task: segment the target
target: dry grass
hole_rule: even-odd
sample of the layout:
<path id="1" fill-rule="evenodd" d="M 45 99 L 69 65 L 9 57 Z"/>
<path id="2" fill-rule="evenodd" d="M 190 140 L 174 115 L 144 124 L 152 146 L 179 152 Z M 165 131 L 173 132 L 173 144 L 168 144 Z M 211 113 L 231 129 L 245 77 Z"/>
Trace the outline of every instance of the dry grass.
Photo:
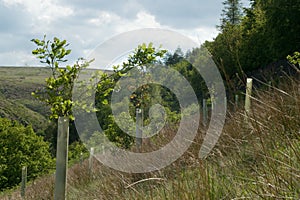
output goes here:
<path id="1" fill-rule="evenodd" d="M 198 159 L 198 152 L 202 141 L 201 133 L 186 153 L 174 163 L 164 169 L 152 173 L 140 174 L 128 174 L 112 170 L 95 161 L 92 174 L 88 170 L 88 161 L 74 165 L 68 172 L 68 199 L 298 199 L 300 195 L 300 97 L 299 80 L 288 80 L 276 88 L 262 91 L 256 90 L 252 100 L 252 112 L 246 116 L 242 109 L 228 114 L 228 118 L 222 136 L 210 156 L 204 160 Z M 38 179 L 28 187 L 26 199 L 53 199 L 53 176 Z M 162 144 L 148 141 L 146 150 L 155 149 Z M 164 129 L 166 138 L 174 136 L 174 129 Z M 12 199 L 17 199 L 19 192 L 15 192 Z M 0 199 L 9 199 L 7 195 Z"/>

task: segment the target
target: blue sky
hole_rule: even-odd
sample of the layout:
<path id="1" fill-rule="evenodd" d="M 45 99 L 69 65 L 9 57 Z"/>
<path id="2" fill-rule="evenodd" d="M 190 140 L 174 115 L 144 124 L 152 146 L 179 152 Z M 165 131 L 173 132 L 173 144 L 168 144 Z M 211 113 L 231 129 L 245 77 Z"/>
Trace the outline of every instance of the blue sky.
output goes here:
<path id="1" fill-rule="evenodd" d="M 223 0 L 190 0 L 186 1 L 178 0 L 114 0 L 112 1 L 104 0 L 5 0 L 0 0 L 0 66 L 31 66 L 42 65 L 31 55 L 31 51 L 36 47 L 30 40 L 34 38 L 42 38 L 45 33 L 50 40 L 54 35 L 68 41 L 72 50 L 72 54 L 69 58 L 70 61 L 74 61 L 79 57 L 84 57 L 99 44 L 113 36 L 124 32 L 141 28 L 161 28 L 168 29 L 179 32 L 189 37 L 200 44 L 207 40 L 212 40 L 218 33 L 215 25 L 218 25 L 223 6 L 222 4 Z M 248 0 L 242 0 L 243 6 L 248 6 Z"/>

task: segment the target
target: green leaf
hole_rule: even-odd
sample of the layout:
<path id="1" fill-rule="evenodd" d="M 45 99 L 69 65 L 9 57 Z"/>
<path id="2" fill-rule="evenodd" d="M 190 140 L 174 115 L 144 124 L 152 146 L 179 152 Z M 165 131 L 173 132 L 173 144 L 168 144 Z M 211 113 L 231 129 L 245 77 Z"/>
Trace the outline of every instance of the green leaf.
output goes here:
<path id="1" fill-rule="evenodd" d="M 70 48 L 69 50 L 67 50 L 65 55 L 69 55 L 71 52 Z"/>
<path id="2" fill-rule="evenodd" d="M 38 54 L 39 52 L 37 49 L 35 50 L 33 50 L 32 53 L 34 55 Z"/>
<path id="3" fill-rule="evenodd" d="M 103 105 L 108 105 L 108 103 L 109 103 L 107 99 L 104 99 L 102 102 Z"/>
<path id="4" fill-rule="evenodd" d="M 72 71 L 72 67 L 68 65 L 66 67 L 68 71 Z"/>
<path id="5" fill-rule="evenodd" d="M 72 121 L 76 120 L 74 119 L 76 118 L 72 115 L 69 115 L 69 119 Z"/>
<path id="6" fill-rule="evenodd" d="M 41 44 L 40 40 L 38 39 L 32 39 L 31 41 L 35 43 L 36 45 L 40 46 Z"/>

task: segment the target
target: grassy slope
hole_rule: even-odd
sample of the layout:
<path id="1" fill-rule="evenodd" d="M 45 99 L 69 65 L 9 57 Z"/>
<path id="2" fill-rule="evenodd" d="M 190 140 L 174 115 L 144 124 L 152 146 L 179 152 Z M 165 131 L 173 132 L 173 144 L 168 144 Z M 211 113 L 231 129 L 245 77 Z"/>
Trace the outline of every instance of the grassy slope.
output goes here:
<path id="1" fill-rule="evenodd" d="M 42 103 L 34 98 L 30 93 L 34 91 L 45 84 L 45 79 L 51 75 L 51 72 L 49 68 L 37 67 L 0 67 L 0 117 L 4 117 L 16 120 L 20 122 L 25 125 L 30 124 L 33 126 L 34 130 L 43 131 L 48 124 L 47 116 L 49 115 L 49 109 Z M 111 73 L 108 70 L 107 73 Z"/>
<path id="2" fill-rule="evenodd" d="M 265 91 L 255 91 L 254 96 L 252 111 L 246 124 L 243 109 L 228 113 L 228 119 L 225 125 L 223 133 L 218 144 L 208 158 L 204 160 L 198 160 L 197 155 L 201 143 L 201 139 L 196 140 L 194 144 L 185 155 L 170 166 L 160 171 L 146 174 L 128 174 L 115 171 L 99 164 L 94 165 L 93 176 L 88 173 L 87 160 L 81 165 L 76 165 L 69 169 L 68 176 L 68 199 L 298 199 L 300 195 L 300 94 L 299 86 L 300 80 L 288 80 L 287 83 L 280 85 L 280 90 L 275 88 Z M 53 176 L 38 179 L 33 184 L 29 184 L 27 192 L 27 199 L 53 199 Z M 14 199 L 18 199 L 19 191 L 11 194 Z M 4 194 L 1 199 L 9 199 Z"/>
<path id="3" fill-rule="evenodd" d="M 43 104 L 36 100 L 31 96 L 31 92 L 35 91 L 39 87 L 43 85 L 46 77 L 49 76 L 50 71 L 46 68 L 24 67 L 0 67 L 0 116 L 5 117 L 19 121 L 24 125 L 31 124 L 35 130 L 42 130 L 46 127 L 47 123 L 46 115 L 48 110 Z"/>

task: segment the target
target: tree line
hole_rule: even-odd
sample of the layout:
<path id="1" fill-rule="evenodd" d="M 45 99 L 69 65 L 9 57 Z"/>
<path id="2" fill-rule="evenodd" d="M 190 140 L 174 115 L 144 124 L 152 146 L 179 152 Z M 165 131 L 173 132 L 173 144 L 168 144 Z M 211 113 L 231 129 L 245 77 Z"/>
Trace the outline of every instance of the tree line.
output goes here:
<path id="1" fill-rule="evenodd" d="M 238 82 L 252 71 L 263 68 L 274 62 L 282 60 L 285 61 L 287 56 L 292 54 L 300 49 L 300 35 L 299 37 L 300 26 L 298 19 L 300 15 L 300 0 L 250 0 L 250 8 L 242 8 L 240 0 L 225 0 L 224 7 L 220 22 L 218 26 L 220 32 L 216 38 L 210 42 L 205 42 L 205 46 L 212 54 L 215 61 L 223 73 L 224 77 L 227 81 L 234 79 Z M 231 87 L 236 87 L 237 83 Z"/>

